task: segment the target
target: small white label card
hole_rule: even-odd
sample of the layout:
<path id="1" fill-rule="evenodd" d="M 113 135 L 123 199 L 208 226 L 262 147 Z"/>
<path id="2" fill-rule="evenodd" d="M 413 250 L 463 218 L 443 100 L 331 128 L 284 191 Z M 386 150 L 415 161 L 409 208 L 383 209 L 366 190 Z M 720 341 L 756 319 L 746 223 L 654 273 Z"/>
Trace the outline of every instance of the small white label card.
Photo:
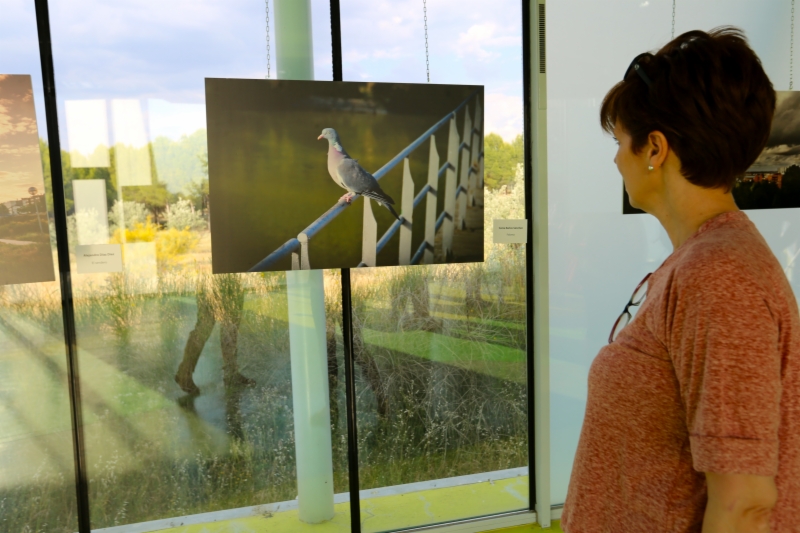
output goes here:
<path id="1" fill-rule="evenodd" d="M 493 219 L 493 242 L 506 244 L 515 243 L 527 243 L 527 238 L 528 220 L 524 219 Z"/>
<path id="2" fill-rule="evenodd" d="M 118 244 L 99 244 L 95 245 L 82 245 L 76 246 L 76 254 L 77 272 L 82 274 L 87 273 L 117 272 L 122 272 L 122 257 L 121 246 Z"/>

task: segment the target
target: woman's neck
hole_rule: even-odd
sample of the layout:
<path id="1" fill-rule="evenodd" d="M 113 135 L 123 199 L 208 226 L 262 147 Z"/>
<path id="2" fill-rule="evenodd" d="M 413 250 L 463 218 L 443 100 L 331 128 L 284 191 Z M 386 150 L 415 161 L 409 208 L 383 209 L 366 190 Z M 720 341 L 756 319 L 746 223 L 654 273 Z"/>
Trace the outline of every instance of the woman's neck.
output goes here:
<path id="1" fill-rule="evenodd" d="M 709 189 L 693 185 L 679 173 L 669 172 L 664 178 L 663 194 L 658 205 L 651 212 L 660 222 L 666 231 L 675 249 L 679 247 L 696 232 L 707 221 L 725 212 L 738 211 L 732 192 L 726 192 L 722 189 Z"/>

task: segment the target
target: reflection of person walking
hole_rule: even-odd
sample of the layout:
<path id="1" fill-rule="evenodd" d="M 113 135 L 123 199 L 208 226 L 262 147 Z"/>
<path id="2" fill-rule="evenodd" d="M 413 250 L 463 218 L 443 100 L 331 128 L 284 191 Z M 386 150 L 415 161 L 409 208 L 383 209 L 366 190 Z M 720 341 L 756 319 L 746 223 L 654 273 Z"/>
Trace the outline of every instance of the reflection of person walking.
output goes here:
<path id="1" fill-rule="evenodd" d="M 220 340 L 223 362 L 224 383 L 226 388 L 242 387 L 255 385 L 255 381 L 239 373 L 237 363 L 237 350 L 238 332 L 244 301 L 244 291 L 239 276 L 235 274 L 212 275 L 209 281 L 200 283 L 197 294 L 197 322 L 187 341 L 182 361 L 175 376 L 175 380 L 182 390 L 189 394 L 196 394 L 200 392 L 192 377 L 194 371 L 204 346 L 212 332 L 215 322 L 220 321 Z"/>

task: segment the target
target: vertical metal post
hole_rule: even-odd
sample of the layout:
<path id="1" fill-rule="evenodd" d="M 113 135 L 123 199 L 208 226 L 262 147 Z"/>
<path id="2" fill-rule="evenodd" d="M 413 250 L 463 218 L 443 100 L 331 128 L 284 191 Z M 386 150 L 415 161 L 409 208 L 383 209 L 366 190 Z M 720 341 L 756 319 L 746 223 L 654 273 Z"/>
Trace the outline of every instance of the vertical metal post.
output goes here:
<path id="1" fill-rule="evenodd" d="M 308 267 L 308 251 L 303 251 L 301 241 L 300 270 L 286 272 L 292 378 L 292 385 L 299 509 L 300 520 L 309 523 L 319 523 L 334 517 L 331 431 L 327 368 L 326 326 L 325 314 L 323 274 L 321 270 L 301 270 Z M 276 0 L 274 4 L 277 70 L 279 79 L 313 80 L 313 55 L 310 0 Z"/>
<path id="2" fill-rule="evenodd" d="M 304 233 L 300 233 L 297 238 L 300 243 L 300 261 L 299 268 L 303 270 L 310 270 L 309 245 L 309 241 L 308 236 Z"/>
<path id="3" fill-rule="evenodd" d="M 415 186 L 410 172 L 409 159 L 407 156 L 404 160 L 403 181 L 401 203 L 401 214 L 404 219 L 403 223 L 400 228 L 398 265 L 410 265 L 412 240 L 413 210 L 413 203 L 415 191 Z"/>
<path id="4" fill-rule="evenodd" d="M 363 219 L 362 252 L 362 262 L 367 266 L 372 267 L 376 266 L 377 242 L 377 224 L 371 206 L 370 198 L 364 197 Z"/>
<path id="5" fill-rule="evenodd" d="M 38 38 L 44 90 L 44 98 L 49 147 L 54 217 L 54 223 L 56 232 L 58 264 L 67 365 L 67 372 L 72 430 L 72 438 L 77 506 L 78 529 L 80 533 L 90 533 L 91 528 L 85 444 L 83 429 L 76 330 L 68 246 L 68 235 L 57 109 L 54 68 L 48 6 L 47 0 L 35 0 Z"/>
<path id="6" fill-rule="evenodd" d="M 465 229 L 467 201 L 468 181 L 470 166 L 470 158 L 469 147 L 465 147 L 460 153 L 459 183 L 461 191 L 458 197 L 458 210 L 456 220 L 456 228 L 460 230 Z M 471 140 L 472 126 L 472 122 L 469 111 L 469 104 L 466 104 L 464 114 L 464 122 L 462 143 L 468 144 Z"/>
<path id="7" fill-rule="evenodd" d="M 424 253 L 423 264 L 433 264 L 434 258 L 436 212 L 437 208 L 437 200 L 439 185 L 438 181 L 439 157 L 436 145 L 435 135 L 431 135 L 431 140 L 429 157 L 428 176 L 427 182 L 430 188 L 426 196 L 426 210 L 425 233 L 426 248 Z"/>
<path id="8" fill-rule="evenodd" d="M 444 220 L 442 239 L 442 255 L 446 261 L 452 253 L 452 244 L 455 220 L 455 211 L 456 173 L 458 166 L 458 148 L 460 144 L 460 140 L 458 135 L 455 114 L 450 121 L 448 139 L 448 147 L 447 160 L 449 164 L 446 173 L 445 198 L 445 206 L 446 216 Z"/>
<path id="9" fill-rule="evenodd" d="M 482 137 L 481 133 L 483 114 L 482 107 L 479 96 L 476 96 L 475 116 L 471 138 L 470 149 L 470 167 L 471 169 L 469 181 L 469 190 L 468 203 L 470 207 L 476 205 L 476 196 L 479 184 L 479 160 L 482 149 L 481 141 Z"/>

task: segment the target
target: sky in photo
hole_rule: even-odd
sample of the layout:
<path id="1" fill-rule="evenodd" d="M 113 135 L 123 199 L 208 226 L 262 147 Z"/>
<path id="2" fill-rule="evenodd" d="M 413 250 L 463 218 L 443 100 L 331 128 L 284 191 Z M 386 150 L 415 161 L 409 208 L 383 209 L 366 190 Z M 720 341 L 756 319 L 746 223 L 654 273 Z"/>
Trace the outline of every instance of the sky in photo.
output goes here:
<path id="1" fill-rule="evenodd" d="M 778 91 L 775 115 L 773 121 L 771 133 L 766 147 L 756 162 L 757 166 L 768 166 L 787 167 L 791 165 L 800 165 L 800 92 L 792 91 Z"/>
<path id="2" fill-rule="evenodd" d="M 43 178 L 38 139 L 36 117 L 33 101 L 31 80 L 29 76 L 21 75 L 0 75 L 0 203 L 30 196 L 28 191 L 29 187 L 36 187 L 39 192 L 43 192 Z"/>
<path id="3" fill-rule="evenodd" d="M 64 101 L 91 100 L 140 99 L 150 140 L 162 135 L 175 139 L 194 132 L 205 123 L 204 78 L 264 78 L 267 74 L 266 3 L 247 0 L 117 0 L 111 3 L 94 0 L 50 0 L 50 12 L 63 147 L 69 150 Z M 521 42 L 521 7 L 518 1 L 438 0 L 427 3 L 431 83 L 486 85 L 486 132 L 497 132 L 510 142 L 523 128 Z M 422 1 L 345 0 L 341 1 L 344 81 L 426 82 L 425 43 Z M 4 0 L 0 28 L 0 46 L 9 53 L 0 58 L 0 73 L 24 73 L 33 75 L 36 106 L 44 115 L 34 7 L 27 0 Z M 316 80 L 332 79 L 329 6 L 328 0 L 311 0 Z M 275 78 L 274 5 L 271 1 L 271 75 Z M 109 139 L 114 143 L 112 115 Z"/>

